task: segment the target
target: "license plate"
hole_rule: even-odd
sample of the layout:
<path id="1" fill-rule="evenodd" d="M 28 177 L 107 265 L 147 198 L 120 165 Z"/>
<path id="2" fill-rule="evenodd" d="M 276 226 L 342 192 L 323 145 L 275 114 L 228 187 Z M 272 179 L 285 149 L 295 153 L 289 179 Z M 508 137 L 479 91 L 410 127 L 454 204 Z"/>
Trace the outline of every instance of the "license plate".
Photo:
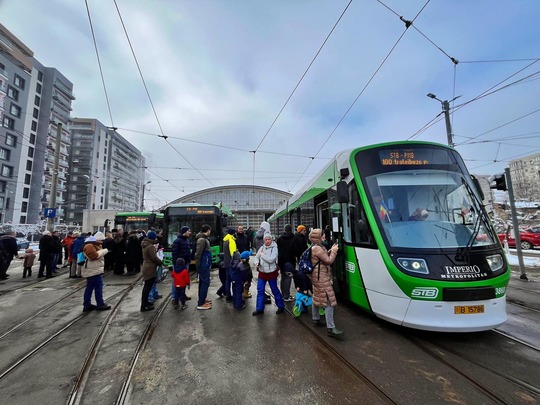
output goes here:
<path id="1" fill-rule="evenodd" d="M 484 313 L 484 305 L 478 305 L 474 306 L 454 306 L 454 314 L 477 314 Z"/>

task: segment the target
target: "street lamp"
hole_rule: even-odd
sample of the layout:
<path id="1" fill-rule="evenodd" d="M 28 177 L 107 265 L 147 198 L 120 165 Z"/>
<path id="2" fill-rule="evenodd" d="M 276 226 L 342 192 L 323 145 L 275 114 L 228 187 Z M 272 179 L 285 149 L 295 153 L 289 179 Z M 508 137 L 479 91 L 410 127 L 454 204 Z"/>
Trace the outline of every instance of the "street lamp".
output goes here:
<path id="1" fill-rule="evenodd" d="M 144 201 L 144 197 L 146 186 L 146 185 L 151 183 L 152 181 L 150 180 L 143 184 L 142 191 L 141 201 L 140 210 L 143 211 L 145 210 Z"/>
<path id="2" fill-rule="evenodd" d="M 447 137 L 447 141 L 449 146 L 454 147 L 453 136 L 450 120 L 449 113 L 450 108 L 449 106 L 450 102 L 452 102 L 461 96 L 456 97 L 450 101 L 445 100 L 441 100 L 431 93 L 428 93 L 427 96 L 440 102 L 441 102 L 442 108 L 443 113 L 444 111 L 446 125 Z"/>

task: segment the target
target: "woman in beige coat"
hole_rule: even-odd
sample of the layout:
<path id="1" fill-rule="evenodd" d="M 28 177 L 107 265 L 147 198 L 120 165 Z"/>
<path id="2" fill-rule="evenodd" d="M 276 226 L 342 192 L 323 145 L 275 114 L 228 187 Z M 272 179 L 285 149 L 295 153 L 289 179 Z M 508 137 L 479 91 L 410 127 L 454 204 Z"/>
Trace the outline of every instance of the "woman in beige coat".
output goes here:
<path id="1" fill-rule="evenodd" d="M 318 326 L 322 325 L 319 312 L 319 307 L 324 307 L 328 335 L 332 337 L 336 337 L 344 333 L 335 327 L 334 320 L 334 308 L 337 304 L 337 302 L 332 284 L 332 277 L 331 266 L 337 255 L 338 245 L 334 244 L 329 251 L 323 245 L 325 238 L 324 232 L 320 229 L 313 229 L 308 236 L 312 244 L 311 251 L 311 260 L 314 267 L 311 276 L 313 287 L 312 318 L 314 324 Z"/>

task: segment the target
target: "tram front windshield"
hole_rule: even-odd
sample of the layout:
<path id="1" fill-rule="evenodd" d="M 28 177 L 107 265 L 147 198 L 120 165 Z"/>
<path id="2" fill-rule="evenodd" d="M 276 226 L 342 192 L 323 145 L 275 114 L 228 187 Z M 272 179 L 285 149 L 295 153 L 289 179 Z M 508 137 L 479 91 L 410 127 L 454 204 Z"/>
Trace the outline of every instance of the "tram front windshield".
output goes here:
<path id="1" fill-rule="evenodd" d="M 411 150 L 402 149 L 395 153 L 393 160 L 385 160 L 390 156 L 388 150 L 379 151 L 370 168 L 371 173 L 365 177 L 365 183 L 369 196 L 370 204 L 389 246 L 394 248 L 449 249 L 487 245 L 492 245 L 498 240 L 489 223 L 478 197 L 473 191 L 475 187 L 458 154 L 448 149 L 416 148 Z M 398 159 L 408 152 L 419 160 L 411 160 Z M 362 162 L 357 158 L 359 165 L 365 165 L 367 161 Z M 413 164 L 409 162 L 424 162 Z"/>

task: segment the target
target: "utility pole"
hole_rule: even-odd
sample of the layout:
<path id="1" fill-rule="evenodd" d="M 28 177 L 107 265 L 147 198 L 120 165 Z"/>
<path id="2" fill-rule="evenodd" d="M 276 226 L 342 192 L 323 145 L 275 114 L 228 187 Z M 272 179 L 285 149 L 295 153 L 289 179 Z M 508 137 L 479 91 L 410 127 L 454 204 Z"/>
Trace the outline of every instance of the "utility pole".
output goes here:
<path id="1" fill-rule="evenodd" d="M 58 171 L 60 154 L 62 127 L 62 123 L 57 123 L 57 131 L 55 147 L 55 155 L 52 175 L 51 188 L 49 202 L 49 209 L 56 210 L 56 195 L 57 191 Z M 54 230 L 55 212 L 53 210 L 54 214 L 48 215 L 47 220 L 47 230 L 52 231 Z"/>
<path id="2" fill-rule="evenodd" d="M 427 96 L 440 102 L 441 102 L 442 110 L 445 116 L 446 129 L 447 135 L 447 140 L 448 146 L 453 147 L 455 146 L 453 140 L 453 135 L 449 113 L 450 109 L 450 102 L 452 102 L 461 96 L 456 97 L 450 101 L 444 100 L 445 101 L 438 99 L 433 93 L 428 93 Z"/>
<path id="3" fill-rule="evenodd" d="M 520 280 L 528 280 L 525 269 L 521 247 L 521 242 L 520 233 L 517 216 L 517 212 L 515 207 L 515 203 L 513 190 L 512 181 L 509 168 L 505 168 L 506 185 L 509 197 L 512 217 L 512 221 L 513 227 L 519 266 L 520 270 Z"/>

